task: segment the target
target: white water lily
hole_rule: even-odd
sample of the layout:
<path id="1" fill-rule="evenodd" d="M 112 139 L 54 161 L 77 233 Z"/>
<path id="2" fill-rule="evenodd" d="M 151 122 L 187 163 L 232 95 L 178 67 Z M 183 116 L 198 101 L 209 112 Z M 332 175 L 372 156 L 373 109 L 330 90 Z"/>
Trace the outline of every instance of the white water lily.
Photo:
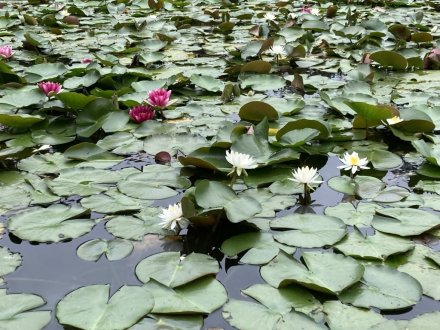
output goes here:
<path id="1" fill-rule="evenodd" d="M 280 45 L 273 45 L 268 51 L 268 53 L 272 54 L 276 56 L 283 56 L 287 55 L 287 53 L 284 46 Z"/>
<path id="2" fill-rule="evenodd" d="M 312 8 L 310 11 L 311 14 L 314 15 L 319 15 L 320 11 L 318 8 Z"/>
<path id="3" fill-rule="evenodd" d="M 171 230 L 180 229 L 186 228 L 189 224 L 188 220 L 184 218 L 182 210 L 181 203 L 175 203 L 177 204 L 172 204 L 167 207 L 169 208 L 163 208 L 161 214 L 159 214 L 159 218 L 162 220 L 161 224 L 163 228 Z"/>
<path id="4" fill-rule="evenodd" d="M 393 125 L 403 121 L 403 119 L 402 119 L 398 116 L 394 116 L 394 117 L 387 119 L 386 118 L 386 122 L 390 125 Z"/>
<path id="5" fill-rule="evenodd" d="M 149 23 L 157 21 L 158 19 L 157 15 L 151 14 L 146 17 L 146 21 Z"/>
<path id="6" fill-rule="evenodd" d="M 307 185 L 310 189 L 314 190 L 311 184 L 319 184 L 323 182 L 324 181 L 318 180 L 319 176 L 319 175 L 316 168 L 306 166 L 304 167 L 299 168 L 292 172 L 293 178 L 289 178 L 289 180 L 305 185 Z"/>
<path id="7" fill-rule="evenodd" d="M 234 172 L 239 176 L 240 176 L 242 172 L 247 176 L 246 169 L 253 169 L 257 167 L 258 166 L 254 158 L 248 154 L 247 154 L 236 152 L 232 150 L 228 151 L 226 151 L 226 159 L 233 167 L 231 171 L 227 174 L 230 175 L 234 173 Z"/>
<path id="8" fill-rule="evenodd" d="M 270 12 L 269 12 L 264 15 L 264 19 L 268 20 L 272 20 L 272 21 L 276 19 L 276 17 L 274 13 Z"/>
<path id="9" fill-rule="evenodd" d="M 351 155 L 347 152 L 342 156 L 344 157 L 339 159 L 345 164 L 337 167 L 340 169 L 347 170 L 351 170 L 352 174 L 353 174 L 360 169 L 366 169 L 370 168 L 366 166 L 369 162 L 367 158 L 360 158 L 358 154 L 358 153 L 353 151 Z"/>

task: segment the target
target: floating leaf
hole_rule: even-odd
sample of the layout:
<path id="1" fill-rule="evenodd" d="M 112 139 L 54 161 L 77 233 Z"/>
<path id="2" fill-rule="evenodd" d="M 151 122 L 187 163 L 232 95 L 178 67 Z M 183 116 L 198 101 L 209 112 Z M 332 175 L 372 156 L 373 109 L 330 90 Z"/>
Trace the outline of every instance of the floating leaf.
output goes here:
<path id="1" fill-rule="evenodd" d="M 264 102 L 258 101 L 252 101 L 245 104 L 240 108 L 239 115 L 241 119 L 245 120 L 256 121 L 258 122 L 262 120 L 266 117 L 269 120 L 277 120 L 279 116 L 277 111 L 270 105 Z"/>
<path id="2" fill-rule="evenodd" d="M 106 223 L 106 228 L 113 236 L 131 240 L 142 240 L 146 234 L 158 234 L 165 235 L 170 234 L 170 232 L 162 228 L 159 216 L 160 209 L 156 208 L 144 208 L 142 212 L 133 216 L 116 216 Z"/>
<path id="3" fill-rule="evenodd" d="M 345 235 L 346 231 L 344 223 L 339 219 L 322 215 L 308 214 L 293 214 L 278 218 L 272 221 L 270 225 L 272 229 L 282 229 L 282 232 L 276 232 L 274 235 L 275 240 L 279 242 L 287 245 L 307 248 L 322 247 L 326 245 L 330 245 L 335 243 L 342 239 Z"/>
<path id="4" fill-rule="evenodd" d="M 218 92 L 222 91 L 224 87 L 224 83 L 220 80 L 212 77 L 210 76 L 199 75 L 193 74 L 190 78 L 191 82 L 197 86 L 212 92 Z"/>
<path id="5" fill-rule="evenodd" d="M 271 235 L 273 234 L 256 232 L 257 233 L 247 233 L 238 235 L 225 240 L 221 246 L 221 251 L 229 257 L 233 257 L 242 252 L 248 250 L 240 259 L 241 262 L 247 264 L 253 264 L 258 265 L 267 263 L 279 254 L 280 249 L 289 254 L 293 254 L 296 249 L 276 242 Z"/>
<path id="6" fill-rule="evenodd" d="M 266 282 L 275 287 L 283 286 L 292 283 L 297 283 L 313 290 L 333 294 L 338 294 L 343 290 L 360 280 L 365 269 L 354 259 L 335 254 L 318 252 L 304 252 L 302 257 L 305 263 L 305 266 L 297 261 L 292 257 L 282 252 L 278 256 L 269 263 L 261 268 L 261 275 Z"/>
<path id="7" fill-rule="evenodd" d="M 188 283 L 208 274 L 216 274 L 219 270 L 218 262 L 214 259 L 206 255 L 197 253 L 192 253 L 187 256 L 181 258 L 180 253 L 178 252 L 163 252 L 146 258 L 140 262 L 136 267 L 136 274 L 140 281 L 146 283 L 152 279 L 171 288 L 177 287 Z"/>
<path id="8" fill-rule="evenodd" d="M 163 199 L 177 195 L 177 191 L 171 188 L 187 188 L 190 186 L 190 182 L 187 178 L 179 176 L 179 171 L 173 168 L 163 165 L 152 165 L 145 168 L 143 173 L 136 173 L 129 176 L 124 180 L 119 182 L 117 186 L 118 186 L 119 191 L 131 197 L 150 200 L 157 199 Z"/>
<path id="9" fill-rule="evenodd" d="M 17 267 L 21 264 L 22 260 L 21 255 L 18 253 L 11 253 L 7 247 L 0 247 L 0 279 L 1 281 L 1 277 L 10 273 L 14 272 Z M 1 237 L 1 232 L 0 234 L 0 239 Z M 0 320 L 0 324 L 1 326 L 1 322 Z M 1 315 L 0 318 L 1 320 Z"/>
<path id="10" fill-rule="evenodd" d="M 225 288 L 218 281 L 211 277 L 204 277 L 173 289 L 154 281 L 147 282 L 144 286 L 154 297 L 154 307 L 151 313 L 190 314 L 208 314 L 220 307 L 227 301 L 227 294 Z"/>
<path id="11" fill-rule="evenodd" d="M 197 316 L 185 315 L 179 316 L 175 315 L 171 315 L 149 314 L 149 317 L 142 320 L 130 328 L 130 330 L 161 330 L 165 327 L 169 330 L 200 330 L 203 325 L 203 320 L 202 316 Z"/>
<path id="12" fill-rule="evenodd" d="M 44 328 L 51 320 L 51 311 L 29 311 L 39 307 L 45 304 L 45 302 L 40 296 L 29 294 L 7 294 L 5 289 L 0 289 L 0 329 L 16 329 L 39 330 Z"/>
<path id="13" fill-rule="evenodd" d="M 309 292 L 307 290 L 297 286 L 289 286 L 277 289 L 265 284 L 256 284 L 241 291 L 246 295 L 251 297 L 273 311 L 283 314 L 287 313 L 293 310 L 299 312 L 304 313 L 318 322 L 321 322 L 323 318 L 321 303 Z"/>
<path id="14" fill-rule="evenodd" d="M 440 225 L 440 216 L 425 211 L 408 208 L 388 208 L 377 210 L 377 215 L 373 218 L 372 225 L 374 228 L 383 232 L 403 236 L 411 236 L 421 234 L 439 225 Z"/>
<path id="15" fill-rule="evenodd" d="M 95 224 L 94 221 L 87 219 L 76 219 L 76 217 L 86 214 L 88 210 L 78 206 L 67 206 L 59 204 L 55 204 L 46 208 L 36 207 L 28 209 L 18 213 L 10 218 L 8 222 L 8 230 L 21 239 L 39 242 L 58 242 L 65 239 L 78 237 L 90 231 Z"/>
<path id="16" fill-rule="evenodd" d="M 348 256 L 364 258 L 368 258 L 384 260 L 391 255 L 406 252 L 414 248 L 414 244 L 412 241 L 402 238 L 384 234 L 378 231 L 372 236 L 368 236 L 364 237 L 361 232 L 355 229 L 353 232 L 349 233 L 346 238 L 333 247 Z"/>
<path id="17" fill-rule="evenodd" d="M 324 303 L 324 311 L 326 315 L 326 319 L 330 329 L 351 330 L 354 323 L 360 329 L 371 329 L 375 326 L 387 320 L 379 314 L 371 310 L 358 308 L 342 304 L 340 301 L 328 301 Z"/>
<path id="18" fill-rule="evenodd" d="M 440 299 L 440 289 L 438 285 L 440 278 L 439 264 L 435 265 L 432 261 L 434 257 L 438 261 L 439 256 L 429 248 L 420 244 L 416 244 L 414 249 L 409 255 L 405 255 L 403 258 L 404 263 L 397 268 L 398 271 L 406 273 L 410 275 L 418 281 L 422 286 L 424 294 L 438 300 Z"/>
<path id="19" fill-rule="evenodd" d="M 82 244 L 78 247 L 77 251 L 77 255 L 82 259 L 89 261 L 97 261 L 104 253 L 109 261 L 113 261 L 122 259 L 128 256 L 132 252 L 133 248 L 133 244 L 129 241 L 121 239 L 115 239 L 110 241 L 101 239 L 93 239 Z"/>
<path id="20" fill-rule="evenodd" d="M 80 288 L 68 294 L 57 304 L 56 313 L 58 319 L 61 324 L 73 326 L 80 329 L 92 329 L 96 330 L 103 329 L 125 329 L 133 325 L 143 316 L 147 314 L 152 310 L 154 303 L 153 298 L 149 292 L 142 287 L 130 286 L 122 286 L 110 299 L 109 295 L 110 285 L 92 285 Z"/>
<path id="21" fill-rule="evenodd" d="M 365 203 L 359 203 L 356 207 L 351 203 L 344 202 L 346 203 L 340 203 L 336 205 L 325 209 L 325 214 L 329 216 L 336 217 L 342 220 L 346 225 L 353 226 L 363 227 L 370 226 L 374 215 L 379 206 L 375 204 Z"/>
<path id="22" fill-rule="evenodd" d="M 365 270 L 362 281 L 340 294 L 340 298 L 343 303 L 348 303 L 358 307 L 376 307 L 382 310 L 392 310 L 405 308 L 416 304 L 420 299 L 422 295 L 422 288 L 419 282 L 409 275 L 385 266 L 365 266 Z"/>
<path id="23" fill-rule="evenodd" d="M 397 70 L 403 70 L 407 68 L 408 64 L 408 63 L 405 57 L 398 53 L 393 51 L 378 51 L 371 54 L 370 58 L 378 63 L 384 67 L 388 68 L 390 67 Z"/>

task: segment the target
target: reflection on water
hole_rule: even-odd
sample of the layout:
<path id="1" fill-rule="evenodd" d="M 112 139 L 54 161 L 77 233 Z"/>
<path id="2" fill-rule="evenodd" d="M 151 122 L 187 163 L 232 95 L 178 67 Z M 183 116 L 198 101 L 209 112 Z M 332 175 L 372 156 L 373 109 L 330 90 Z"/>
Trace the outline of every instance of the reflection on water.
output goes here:
<path id="1" fill-rule="evenodd" d="M 227 288 L 229 298 L 251 300 L 239 292 L 251 285 L 264 282 L 260 275 L 258 266 L 240 265 L 237 259 L 224 258 L 219 247 L 225 239 L 249 230 L 249 228 L 241 225 L 226 224 L 218 227 L 214 233 L 211 229 L 189 229 L 185 241 L 169 239 L 162 240 L 154 236 L 146 236 L 143 241 L 135 242 L 133 253 L 127 258 L 117 261 L 110 262 L 103 256 L 96 262 L 85 261 L 76 256 L 76 248 L 86 241 L 96 238 L 109 239 L 113 237 L 104 229 L 104 222 L 101 222 L 89 233 L 72 241 L 54 244 L 35 244 L 7 235 L 1 240 L 1 245 L 7 247 L 13 252 L 19 252 L 23 258 L 23 264 L 13 273 L 5 277 L 6 285 L 9 293 L 32 293 L 42 296 L 48 303 L 41 310 L 55 310 L 56 303 L 68 293 L 82 286 L 107 283 L 111 285 L 112 295 L 121 285 L 142 285 L 133 272 L 137 263 L 146 257 L 164 251 L 181 251 L 186 254 L 193 252 L 206 253 L 220 261 L 221 269 L 216 278 Z M 323 214 L 325 207 L 335 205 L 343 200 L 345 195 L 335 192 L 324 183 L 311 195 L 314 203 L 308 207 L 297 206 L 278 212 L 277 217 L 292 213 L 310 213 Z M 408 319 L 427 312 L 440 310 L 440 302 L 424 296 L 418 304 L 409 309 L 385 314 L 386 318 L 399 319 Z M 338 157 L 329 157 L 325 165 L 319 172 L 325 181 L 340 174 L 336 167 L 339 163 Z M 204 328 L 232 329 L 221 317 L 221 309 L 206 317 Z M 409 178 L 388 173 L 384 179 L 405 186 Z M 180 201 L 181 195 L 155 202 L 154 206 L 163 206 Z M 52 321 L 46 329 L 64 329 L 58 323 L 53 312 Z M 127 165 L 138 167 L 144 165 L 137 159 L 132 159 L 133 163 Z M 317 294 L 317 298 L 323 301 L 332 297 Z M 72 198 L 63 202 L 68 203 L 76 203 L 78 198 Z M 298 248 L 295 257 L 299 259 L 303 250 Z M 369 235 L 373 234 L 374 230 L 370 228 L 364 232 Z M 125 163 L 117 168 L 127 167 Z M 94 213 L 91 217 L 96 218 L 98 214 Z"/>

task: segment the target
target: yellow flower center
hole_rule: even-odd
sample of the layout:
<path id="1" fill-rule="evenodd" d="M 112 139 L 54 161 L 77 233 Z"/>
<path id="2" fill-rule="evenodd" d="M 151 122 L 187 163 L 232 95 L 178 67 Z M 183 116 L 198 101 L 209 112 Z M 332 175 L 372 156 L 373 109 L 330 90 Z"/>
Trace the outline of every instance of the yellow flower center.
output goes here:
<path id="1" fill-rule="evenodd" d="M 350 158 L 350 164 L 356 166 L 360 165 L 359 164 L 359 160 L 360 160 L 358 156 L 356 155 L 351 155 Z"/>

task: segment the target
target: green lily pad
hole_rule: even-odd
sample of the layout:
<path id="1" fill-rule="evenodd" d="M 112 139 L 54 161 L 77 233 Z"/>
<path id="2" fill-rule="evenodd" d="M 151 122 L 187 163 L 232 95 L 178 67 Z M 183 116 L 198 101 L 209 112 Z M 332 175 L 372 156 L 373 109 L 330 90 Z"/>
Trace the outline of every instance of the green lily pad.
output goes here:
<path id="1" fill-rule="evenodd" d="M 77 251 L 77 255 L 82 259 L 88 261 L 92 261 L 96 262 L 104 253 L 109 261 L 113 261 L 122 259 L 130 255 L 133 249 L 133 244 L 129 241 L 121 239 L 115 239 L 110 241 L 102 239 L 93 239 L 82 244 L 78 247 Z"/>
<path id="2" fill-rule="evenodd" d="M 286 80 L 283 78 L 278 76 L 267 74 L 241 74 L 239 77 L 241 88 L 251 88 L 255 91 L 277 90 L 286 87 Z"/>
<path id="3" fill-rule="evenodd" d="M 267 329 L 287 329 L 292 328 L 313 329 L 326 329 L 324 326 L 316 323 L 311 319 L 303 314 L 292 311 L 284 314 L 273 310 L 263 305 L 247 301 L 231 300 L 223 307 L 223 318 L 232 326 L 236 329 L 245 330 L 258 329 L 256 328 Z"/>
<path id="4" fill-rule="evenodd" d="M 225 240 L 221 246 L 221 251 L 229 257 L 233 257 L 242 252 L 248 250 L 240 259 L 240 263 L 259 265 L 267 263 L 278 255 L 281 249 L 290 255 L 295 252 L 295 248 L 290 247 L 277 242 L 273 239 L 272 234 L 257 232 L 255 233 L 247 233 L 238 235 Z"/>
<path id="5" fill-rule="evenodd" d="M 0 124 L 2 124 L 6 126 L 17 128 L 26 128 L 30 127 L 35 124 L 44 120 L 44 117 L 38 115 L 20 114 L 10 114 L 0 113 Z M 1 98 L 0 101 L 1 103 Z"/>
<path id="6" fill-rule="evenodd" d="M 58 242 L 66 239 L 79 237 L 90 231 L 96 223 L 88 219 L 78 219 L 76 218 L 89 212 L 88 210 L 78 206 L 67 206 L 59 204 L 55 204 L 46 208 L 38 207 L 30 208 L 18 213 L 10 218 L 8 222 L 8 230 L 21 239 L 39 242 Z"/>
<path id="7" fill-rule="evenodd" d="M 383 232 L 403 236 L 412 236 L 421 234 L 440 225 L 440 218 L 438 215 L 425 211 L 408 208 L 389 208 L 377 210 L 377 215 L 373 218 L 372 225 L 375 229 Z"/>
<path id="8" fill-rule="evenodd" d="M 349 257 L 345 257 L 336 254 L 316 252 L 303 252 L 303 258 L 305 265 L 301 264 L 292 257 L 280 251 L 280 254 L 268 264 L 261 268 L 261 275 L 266 282 L 275 287 L 284 286 L 291 283 L 297 283 L 310 289 L 331 294 L 338 294 L 348 287 L 360 280 L 363 274 L 364 270 L 363 266 L 353 259 Z"/>
<path id="9" fill-rule="evenodd" d="M 424 294 L 438 300 L 440 299 L 440 289 L 437 284 L 440 279 L 439 262 L 439 254 L 434 252 L 430 248 L 416 243 L 415 249 L 403 257 L 403 261 L 404 263 L 397 268 L 398 271 L 406 273 L 410 275 L 418 281 L 422 286 Z M 436 264 L 432 263 L 433 259 L 437 260 Z"/>
<path id="10" fill-rule="evenodd" d="M 177 191 L 171 188 L 187 188 L 190 186 L 190 182 L 187 178 L 179 176 L 179 171 L 173 168 L 163 165 L 152 165 L 144 168 L 144 173 L 136 173 L 129 176 L 124 180 L 119 182 L 117 186 L 120 192 L 134 198 L 151 200 L 158 199 L 163 199 L 177 195 Z"/>
<path id="11" fill-rule="evenodd" d="M 392 310 L 405 308 L 416 304 L 420 299 L 422 295 L 422 288 L 419 282 L 409 275 L 385 266 L 365 266 L 365 270 L 362 281 L 340 294 L 340 298 L 343 303 L 348 303 L 358 307 L 367 307 L 373 306 L 383 310 Z"/>
<path id="12" fill-rule="evenodd" d="M 207 276 L 196 280 L 184 285 L 174 288 L 170 288 L 155 281 L 149 281 L 143 286 L 154 296 L 154 307 L 151 313 L 170 314 L 208 314 L 220 307 L 227 301 L 227 294 L 225 289 L 220 282 L 211 277 Z"/>
<path id="13" fill-rule="evenodd" d="M 161 222 L 159 217 L 160 209 L 156 208 L 144 208 L 142 212 L 133 216 L 116 216 L 106 223 L 106 228 L 108 232 L 117 237 L 132 240 L 142 240 L 146 234 L 155 234 L 166 235 L 171 233 L 161 227 Z"/>
<path id="14" fill-rule="evenodd" d="M 39 296 L 31 294 L 7 294 L 5 289 L 0 289 L 0 328 L 5 329 L 20 329 L 39 330 L 44 328 L 51 321 L 51 311 L 30 311 L 44 305 L 45 301 Z"/>
<path id="15" fill-rule="evenodd" d="M 360 203 L 355 207 L 352 203 L 344 202 L 331 207 L 326 207 L 325 212 L 326 215 L 339 218 L 347 225 L 351 226 L 364 227 L 370 226 L 374 215 L 379 206 L 375 204 L 367 203 Z"/>
<path id="16" fill-rule="evenodd" d="M 370 58 L 378 63 L 382 66 L 386 68 L 390 67 L 397 70 L 404 70 L 408 67 L 408 63 L 405 57 L 398 53 L 393 51 L 378 51 L 371 54 Z"/>
<path id="17" fill-rule="evenodd" d="M 1 277 L 10 273 L 14 272 L 17 267 L 21 265 L 22 261 L 21 255 L 18 253 L 11 253 L 7 247 L 0 247 L 0 279 L 2 278 Z M 0 236 L 1 238 L 1 233 Z"/>
<path id="18" fill-rule="evenodd" d="M 140 281 L 146 283 L 152 279 L 168 287 L 173 288 L 183 285 L 209 274 L 216 274 L 219 270 L 218 262 L 213 258 L 203 254 L 193 253 L 181 258 L 180 252 L 163 252 L 146 258 L 140 262 L 136 267 L 136 274 Z"/>
<path id="19" fill-rule="evenodd" d="M 190 77 L 190 81 L 197 86 L 211 92 L 218 92 L 222 91 L 224 87 L 224 83 L 220 80 L 210 76 L 198 75 L 194 74 Z"/>
<path id="20" fill-rule="evenodd" d="M 361 258 L 385 260 L 387 258 L 391 255 L 406 252 L 414 248 L 414 243 L 410 240 L 390 235 L 383 234 L 377 230 L 374 236 L 368 236 L 364 237 L 361 232 L 355 229 L 354 231 L 348 234 L 346 238 L 333 247 L 348 256 L 358 257 Z"/>
<path id="21" fill-rule="evenodd" d="M 103 194 L 99 194 L 86 197 L 81 200 L 81 205 L 86 208 L 90 209 L 96 212 L 107 214 L 123 212 L 130 211 L 135 211 L 140 210 L 142 206 L 146 206 L 151 203 L 145 201 L 141 201 L 127 196 L 114 190 L 109 190 Z"/>
<path id="22" fill-rule="evenodd" d="M 165 326 L 167 330 L 200 330 L 203 325 L 203 317 L 199 315 L 193 315 L 195 316 L 187 315 L 178 316 L 176 315 L 171 315 L 149 314 L 149 317 L 143 319 L 139 322 L 133 326 L 128 329 L 133 330 L 162 330 Z"/>
<path id="23" fill-rule="evenodd" d="M 227 203 L 236 199 L 237 197 L 235 193 L 231 188 L 224 184 L 220 182 L 206 180 L 202 180 L 196 183 L 195 196 L 197 204 L 202 207 L 207 209 L 212 208 L 216 208 L 223 207 Z"/>
<path id="24" fill-rule="evenodd" d="M 260 101 L 252 101 L 245 104 L 240 108 L 239 115 L 241 119 L 245 120 L 254 121 L 258 122 L 262 120 L 266 117 L 269 120 L 277 120 L 279 117 L 278 113 L 275 108 L 268 104 L 264 102 Z"/>
<path id="25" fill-rule="evenodd" d="M 277 289 L 265 284 L 255 284 L 242 291 L 242 293 L 256 300 L 268 308 L 275 312 L 285 314 L 293 310 L 307 315 L 319 323 L 323 320 L 322 305 L 312 294 L 305 289 L 298 286 L 289 286 Z"/>
<path id="26" fill-rule="evenodd" d="M 154 303 L 152 295 L 143 287 L 131 286 L 123 286 L 110 298 L 110 285 L 92 285 L 80 288 L 68 294 L 57 304 L 56 313 L 58 319 L 61 324 L 73 326 L 80 329 L 92 329 L 96 330 L 113 329 L 125 329 L 133 325 L 143 316 L 147 314 L 152 310 Z"/>
<path id="27" fill-rule="evenodd" d="M 308 248 L 322 247 L 326 245 L 330 245 L 335 243 L 342 239 L 345 235 L 346 231 L 344 223 L 339 219 L 322 215 L 310 214 L 291 214 L 289 215 L 272 220 L 270 225 L 272 229 L 281 229 L 284 231 L 276 232 L 274 235 L 275 240 L 279 242 L 287 245 Z"/>

